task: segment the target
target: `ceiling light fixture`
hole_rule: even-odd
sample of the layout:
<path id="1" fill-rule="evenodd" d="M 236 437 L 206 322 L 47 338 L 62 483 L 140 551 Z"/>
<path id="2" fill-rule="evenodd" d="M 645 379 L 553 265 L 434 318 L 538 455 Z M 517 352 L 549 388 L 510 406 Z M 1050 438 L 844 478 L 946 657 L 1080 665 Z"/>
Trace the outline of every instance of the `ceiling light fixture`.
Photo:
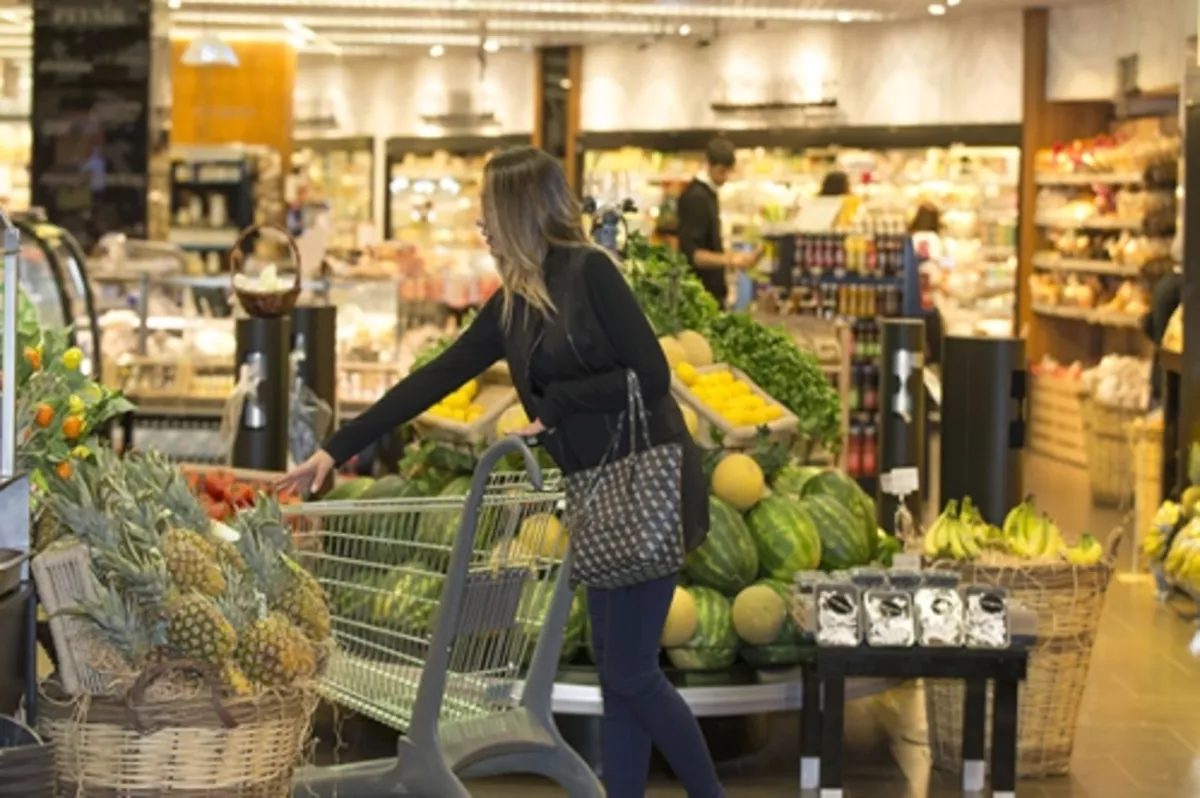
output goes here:
<path id="1" fill-rule="evenodd" d="M 431 46 L 429 51 L 429 55 L 434 58 L 439 58 L 443 56 L 445 51 L 444 46 L 440 44 L 436 44 Z"/>
<path id="2" fill-rule="evenodd" d="M 958 6 L 961 2 L 961 0 L 944 0 L 946 5 L 949 7 L 953 7 Z"/>
<path id="3" fill-rule="evenodd" d="M 485 52 L 492 53 L 498 52 L 501 48 L 500 42 L 492 38 L 484 39 L 483 45 L 482 45 Z"/>
<path id="4" fill-rule="evenodd" d="M 168 9 L 173 10 L 178 10 L 182 8 L 182 0 L 168 0 Z"/>
<path id="5" fill-rule="evenodd" d="M 946 6 L 940 3 L 935 3 L 928 6 L 928 10 L 931 15 L 938 16 L 943 16 L 946 12 Z"/>
<path id="6" fill-rule="evenodd" d="M 685 23 L 679 26 L 678 31 L 679 35 L 685 37 L 691 34 L 691 26 Z"/>
<path id="7" fill-rule="evenodd" d="M 849 23 L 854 21 L 854 14 L 849 11 L 842 11 L 837 13 L 836 17 L 836 21 L 840 23 Z"/>
<path id="8" fill-rule="evenodd" d="M 204 32 L 192 39 L 181 58 L 182 64 L 194 67 L 215 67 L 219 66 L 236 67 L 240 64 L 236 54 L 228 43 L 218 36 L 212 33 Z"/>

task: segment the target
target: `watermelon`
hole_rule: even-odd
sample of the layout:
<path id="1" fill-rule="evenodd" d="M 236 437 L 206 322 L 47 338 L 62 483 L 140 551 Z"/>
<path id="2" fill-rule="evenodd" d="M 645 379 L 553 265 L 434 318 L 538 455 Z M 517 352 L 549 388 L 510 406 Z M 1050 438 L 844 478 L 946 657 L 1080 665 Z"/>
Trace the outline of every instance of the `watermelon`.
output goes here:
<path id="1" fill-rule="evenodd" d="M 815 569 L 821 561 L 821 539 L 812 520 L 795 501 L 773 494 L 762 499 L 747 516 L 748 525 L 759 555 L 759 570 L 761 575 L 788 583 L 792 581 L 796 572 Z"/>
<path id="2" fill-rule="evenodd" d="M 392 474 L 381 478 L 358 496 L 363 500 L 371 500 L 401 498 L 406 495 L 407 480 L 400 476 Z"/>
<path id="3" fill-rule="evenodd" d="M 847 570 L 855 566 L 868 564 L 872 560 L 874 546 L 869 546 L 859 530 L 859 520 L 852 508 L 848 507 L 837 497 L 819 494 L 810 496 L 800 501 L 800 506 L 813 522 L 821 539 L 821 569 L 829 572 Z M 878 534 L 872 529 L 872 538 Z"/>
<path id="4" fill-rule="evenodd" d="M 757 549 L 743 518 L 733 507 L 714 496 L 710 496 L 710 530 L 702 544 L 686 556 L 684 571 L 692 583 L 712 588 L 727 596 L 735 595 L 754 580 L 759 566 Z"/>
<path id="5" fill-rule="evenodd" d="M 815 495 L 828 495 L 834 497 L 850 511 L 857 520 L 857 525 L 847 533 L 859 539 L 852 547 L 857 552 L 864 544 L 869 552 L 865 563 L 875 558 L 877 539 L 877 529 L 876 508 L 874 500 L 866 494 L 854 479 L 835 469 L 825 469 L 819 474 L 812 477 L 804 483 L 802 497 L 806 498 Z"/>
<path id="6" fill-rule="evenodd" d="M 676 648 L 667 649 L 667 657 L 675 668 L 685 671 L 717 670 L 729 667 L 736 658 L 739 646 L 739 641 L 732 621 L 730 600 L 714 590 L 699 585 L 688 588 L 697 606 L 698 624 L 696 632 L 686 645 Z"/>
<path id="7" fill-rule="evenodd" d="M 444 576 L 424 572 L 424 566 L 418 562 L 412 562 L 399 567 L 390 573 L 370 603 L 369 619 L 372 623 L 389 628 L 397 628 L 417 633 L 429 632 L 434 616 L 434 611 L 440 598 L 444 581 Z"/>
<path id="8" fill-rule="evenodd" d="M 743 647 L 740 653 L 743 660 L 752 667 L 765 668 L 794 665 L 801 661 L 809 649 L 791 616 L 790 607 L 791 600 L 788 585 L 778 580 L 764 579 L 754 584 L 767 587 L 776 592 L 787 610 L 781 630 L 775 641 L 764 645 Z"/>
<path id="9" fill-rule="evenodd" d="M 522 598 L 518 611 L 518 622 L 522 624 L 524 632 L 530 639 L 526 654 L 526 665 L 532 657 L 554 593 L 555 585 L 554 581 L 529 581 L 523 587 Z M 573 658 L 582 644 L 586 621 L 586 593 L 584 588 L 579 588 L 573 596 L 566 624 L 563 631 L 563 641 L 560 662 L 566 662 Z"/>
<path id="10" fill-rule="evenodd" d="M 771 483 L 772 490 L 790 498 L 797 499 L 801 497 L 805 484 L 813 477 L 821 473 L 823 469 L 815 466 L 803 466 L 789 465 L 778 471 Z"/>
<path id="11" fill-rule="evenodd" d="M 369 477 L 360 477 L 339 483 L 332 488 L 321 500 L 326 501 L 341 501 L 358 499 L 375 484 L 375 480 Z"/>
<path id="12" fill-rule="evenodd" d="M 450 551 L 456 541 L 461 521 L 463 506 L 459 506 L 431 511 L 422 516 L 416 532 L 416 538 L 418 542 L 434 548 L 422 548 L 423 558 L 444 570 L 449 564 Z M 461 477 L 450 482 L 439 494 L 439 498 L 448 497 L 465 497 L 470 489 L 473 480 L 469 477 Z M 487 542 L 483 537 L 483 530 L 478 530 L 475 548 L 478 549 Z"/>
<path id="13" fill-rule="evenodd" d="M 580 587 L 575 592 L 564 633 L 563 647 L 560 662 L 566 662 L 573 659 L 584 643 L 584 638 L 586 631 L 588 614 L 586 600 L 586 588 Z"/>

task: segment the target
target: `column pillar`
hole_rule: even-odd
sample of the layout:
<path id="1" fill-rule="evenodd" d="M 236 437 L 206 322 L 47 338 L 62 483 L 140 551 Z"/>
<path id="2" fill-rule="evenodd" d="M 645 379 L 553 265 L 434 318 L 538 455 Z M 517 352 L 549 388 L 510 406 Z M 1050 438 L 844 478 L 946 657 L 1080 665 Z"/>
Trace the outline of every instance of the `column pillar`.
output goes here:
<path id="1" fill-rule="evenodd" d="M 136 238 L 146 237 L 149 151 L 149 110 L 151 98 L 151 0 L 108 0 L 100 5 L 91 0 L 33 0 L 33 46 L 31 204 L 44 209 L 50 221 L 66 227 L 86 249 L 106 232 L 122 232 Z"/>
<path id="2" fill-rule="evenodd" d="M 582 47 L 547 47 L 538 49 L 536 55 L 534 95 L 534 123 L 533 144 L 561 160 L 570 186 L 578 192 L 581 187 L 581 154 L 577 150 L 577 138 L 579 133 L 582 60 Z"/>

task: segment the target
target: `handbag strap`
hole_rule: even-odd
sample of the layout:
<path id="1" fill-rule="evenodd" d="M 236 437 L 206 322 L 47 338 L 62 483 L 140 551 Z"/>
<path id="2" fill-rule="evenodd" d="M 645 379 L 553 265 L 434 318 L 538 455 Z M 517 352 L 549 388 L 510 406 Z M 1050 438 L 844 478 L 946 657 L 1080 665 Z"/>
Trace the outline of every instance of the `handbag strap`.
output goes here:
<path id="1" fill-rule="evenodd" d="M 651 448 L 648 418 L 640 388 L 640 381 L 633 369 L 626 371 L 629 408 L 619 416 L 617 428 L 609 447 L 597 467 L 591 483 L 584 493 L 585 501 L 590 499 L 600 480 L 602 469 L 615 459 L 624 431 L 625 424 L 629 423 L 630 441 L 630 453 L 636 453 L 639 427 L 643 444 L 647 449 Z"/>

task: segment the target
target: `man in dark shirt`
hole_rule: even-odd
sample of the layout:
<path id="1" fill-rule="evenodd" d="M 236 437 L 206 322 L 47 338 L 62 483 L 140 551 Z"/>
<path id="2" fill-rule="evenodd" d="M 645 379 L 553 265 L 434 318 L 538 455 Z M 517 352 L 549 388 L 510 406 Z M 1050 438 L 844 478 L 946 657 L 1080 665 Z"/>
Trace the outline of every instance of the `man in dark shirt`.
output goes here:
<path id="1" fill-rule="evenodd" d="M 736 160 L 736 149 L 728 139 L 718 137 L 709 142 L 706 152 L 707 171 L 695 177 L 679 197 L 677 207 L 679 248 L 708 291 L 725 307 L 728 293 L 725 270 L 750 268 L 760 256 L 761 252 L 726 252 L 722 240 L 718 190 L 731 176 Z"/>

